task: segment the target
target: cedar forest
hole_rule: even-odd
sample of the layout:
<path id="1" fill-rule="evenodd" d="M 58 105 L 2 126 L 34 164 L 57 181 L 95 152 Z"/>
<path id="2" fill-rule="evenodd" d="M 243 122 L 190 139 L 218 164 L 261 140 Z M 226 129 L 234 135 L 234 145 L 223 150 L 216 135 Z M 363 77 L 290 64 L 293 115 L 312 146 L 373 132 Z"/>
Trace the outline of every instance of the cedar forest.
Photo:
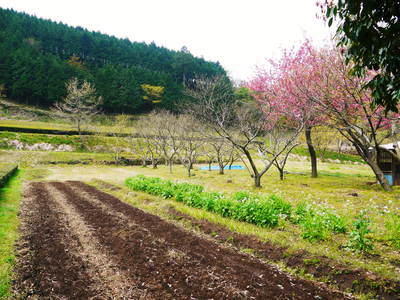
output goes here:
<path id="1" fill-rule="evenodd" d="M 121 39 L 96 32 L 91 32 L 80 27 L 75 28 L 64 24 L 37 18 L 24 13 L 19 13 L 12 10 L 0 9 L 0 83 L 4 84 L 7 96 L 21 103 L 47 107 L 66 96 L 65 81 L 74 77 L 94 83 L 98 93 L 104 98 L 103 111 L 110 113 L 142 113 L 150 110 L 156 106 L 163 109 L 176 110 L 177 104 L 182 98 L 183 83 L 196 75 L 207 76 L 226 75 L 225 71 L 218 62 L 210 62 L 194 56 L 184 47 L 179 51 L 170 50 L 152 43 L 132 42 L 127 39 Z M 146 101 L 146 94 L 141 85 L 147 85 L 165 88 L 160 103 Z"/>

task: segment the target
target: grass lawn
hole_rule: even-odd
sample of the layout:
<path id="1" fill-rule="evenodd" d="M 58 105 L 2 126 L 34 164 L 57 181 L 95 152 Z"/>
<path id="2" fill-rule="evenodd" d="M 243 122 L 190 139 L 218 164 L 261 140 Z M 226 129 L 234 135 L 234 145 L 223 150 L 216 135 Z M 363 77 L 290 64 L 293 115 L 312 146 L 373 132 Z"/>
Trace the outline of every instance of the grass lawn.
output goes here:
<path id="1" fill-rule="evenodd" d="M 14 244 L 18 237 L 18 230 L 19 222 L 17 215 L 19 207 L 21 192 L 21 174 L 19 170 L 17 175 L 10 179 L 10 180 L 4 187 L 0 189 L 0 268 L 0 299 L 5 299 L 10 296 L 10 287 L 13 274 L 12 269 L 15 261 Z"/>

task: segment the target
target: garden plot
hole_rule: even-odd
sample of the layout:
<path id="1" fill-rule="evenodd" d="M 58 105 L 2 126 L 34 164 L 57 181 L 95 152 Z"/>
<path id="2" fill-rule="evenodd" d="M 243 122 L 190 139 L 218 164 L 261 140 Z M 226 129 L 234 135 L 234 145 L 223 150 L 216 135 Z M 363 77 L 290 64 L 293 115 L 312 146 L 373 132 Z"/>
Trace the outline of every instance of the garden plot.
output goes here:
<path id="1" fill-rule="evenodd" d="M 110 195 L 77 181 L 63 182 L 38 182 L 28 184 L 25 189 L 21 212 L 22 236 L 19 246 L 15 292 L 23 297 L 58 299 L 207 299 L 311 299 L 344 299 L 349 296 L 328 289 L 323 285 L 292 277 L 269 265 L 255 258 L 215 243 L 142 211 L 127 204 Z"/>

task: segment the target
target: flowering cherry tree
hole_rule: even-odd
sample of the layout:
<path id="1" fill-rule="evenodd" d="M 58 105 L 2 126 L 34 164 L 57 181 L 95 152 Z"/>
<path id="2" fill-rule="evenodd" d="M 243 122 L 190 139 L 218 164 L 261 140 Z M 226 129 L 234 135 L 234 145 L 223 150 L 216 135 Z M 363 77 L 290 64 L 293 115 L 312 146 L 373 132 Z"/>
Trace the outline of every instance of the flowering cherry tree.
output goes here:
<path id="1" fill-rule="evenodd" d="M 381 107 L 373 105 L 371 93 L 368 89 L 363 88 L 368 80 L 368 76 L 361 78 L 350 75 L 351 65 L 346 65 L 342 50 L 331 47 L 320 49 L 314 48 L 309 41 L 305 41 L 297 51 L 285 52 L 279 61 L 270 61 L 272 67 L 268 70 L 259 69 L 255 77 L 249 85 L 254 92 L 254 97 L 262 106 L 267 107 L 273 106 L 279 115 L 292 120 L 302 120 L 306 122 L 306 136 L 308 145 L 311 140 L 311 128 L 318 124 L 324 124 L 336 129 L 345 138 L 352 144 L 358 153 L 371 168 L 384 189 L 391 190 L 377 162 L 377 154 L 381 151 L 388 151 L 380 145 L 391 136 L 390 126 L 398 119 L 398 115 L 388 113 Z M 398 159 L 395 153 L 389 153 Z"/>
<path id="2" fill-rule="evenodd" d="M 268 107 L 273 106 L 277 117 L 284 117 L 292 121 L 299 122 L 305 122 L 305 132 L 306 140 L 311 160 L 312 177 L 317 177 L 317 160 L 315 148 L 312 141 L 312 128 L 317 125 L 321 124 L 325 116 L 318 111 L 312 98 L 313 95 L 307 92 L 314 89 L 315 74 L 319 67 L 315 58 L 318 54 L 307 39 L 298 50 L 284 51 L 282 57 L 276 60 L 268 60 L 270 68 L 258 68 L 254 78 L 249 82 L 249 86 L 254 93 L 255 99 L 264 107 Z"/>

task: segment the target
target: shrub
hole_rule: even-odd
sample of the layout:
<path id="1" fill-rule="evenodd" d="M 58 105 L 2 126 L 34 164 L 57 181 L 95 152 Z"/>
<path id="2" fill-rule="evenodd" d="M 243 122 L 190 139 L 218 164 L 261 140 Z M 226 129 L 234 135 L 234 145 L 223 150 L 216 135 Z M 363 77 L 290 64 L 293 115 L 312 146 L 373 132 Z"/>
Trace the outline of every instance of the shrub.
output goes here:
<path id="1" fill-rule="evenodd" d="M 366 236 L 372 231 L 369 229 L 370 221 L 363 212 L 357 216 L 355 221 L 353 223 L 353 229 L 349 235 L 349 240 L 346 247 L 347 249 L 357 251 L 364 252 L 368 252 L 374 248 L 371 240 Z"/>
<path id="2" fill-rule="evenodd" d="M 334 233 L 343 233 L 347 232 L 347 226 L 344 218 L 337 215 L 332 212 L 325 209 L 323 210 L 318 210 L 309 203 L 304 201 L 298 204 L 295 209 L 293 214 L 290 219 L 294 224 L 299 224 L 302 229 L 302 237 L 311 241 L 324 240 L 329 238 L 331 232 Z"/>
<path id="3" fill-rule="evenodd" d="M 314 241 L 325 240 L 329 238 L 330 236 L 330 232 L 324 221 L 325 221 L 322 215 L 318 214 L 314 214 L 316 215 L 309 215 L 304 218 L 301 224 L 302 228 L 302 236 L 303 238 L 313 242 Z"/>

